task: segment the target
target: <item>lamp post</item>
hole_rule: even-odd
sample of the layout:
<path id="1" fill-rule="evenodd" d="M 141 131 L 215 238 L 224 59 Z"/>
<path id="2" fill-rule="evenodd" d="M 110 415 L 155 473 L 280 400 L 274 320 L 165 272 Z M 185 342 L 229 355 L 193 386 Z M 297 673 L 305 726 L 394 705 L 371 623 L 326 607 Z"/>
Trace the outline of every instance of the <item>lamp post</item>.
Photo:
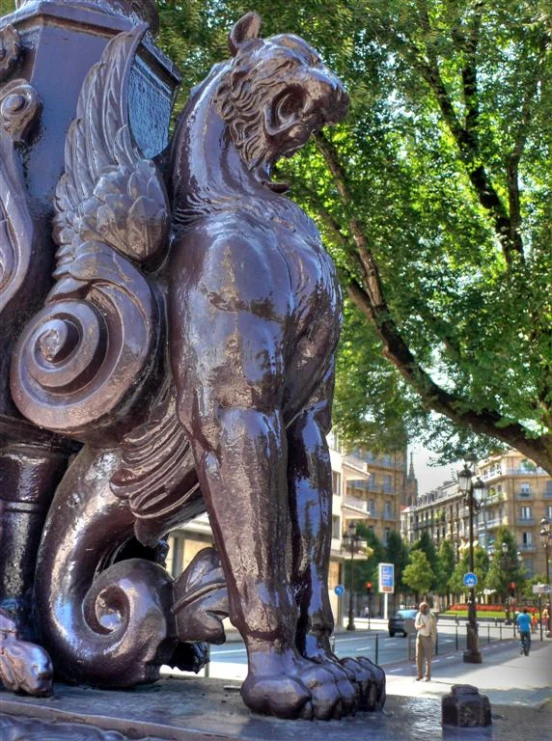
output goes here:
<path id="1" fill-rule="evenodd" d="M 459 491 L 463 494 L 469 510 L 469 556 L 470 572 L 474 572 L 475 568 L 474 553 L 474 513 L 479 510 L 485 493 L 485 485 L 479 478 L 473 483 L 474 472 L 465 464 L 463 469 L 457 475 Z M 482 663 L 482 657 L 479 650 L 477 618 L 475 596 L 475 586 L 471 586 L 470 591 L 470 601 L 468 609 L 467 640 L 467 647 L 462 660 L 466 663 Z"/>
<path id="2" fill-rule="evenodd" d="M 354 620 L 353 598 L 354 586 L 354 558 L 355 552 L 359 547 L 362 541 L 361 537 L 357 534 L 356 525 L 351 521 L 343 538 L 346 547 L 350 549 L 350 586 L 349 599 L 348 622 L 346 629 L 349 631 L 356 631 Z"/>
<path id="3" fill-rule="evenodd" d="M 550 522 L 547 518 L 542 518 L 541 523 L 541 529 L 540 533 L 541 543 L 544 549 L 545 555 L 546 583 L 550 587 L 550 568 L 549 563 L 552 538 L 552 534 Z M 552 637 L 552 624 L 550 612 L 551 612 L 549 607 L 548 612 L 547 637 Z M 550 604 L 551 600 L 551 596 L 548 592 L 548 603 Z"/>

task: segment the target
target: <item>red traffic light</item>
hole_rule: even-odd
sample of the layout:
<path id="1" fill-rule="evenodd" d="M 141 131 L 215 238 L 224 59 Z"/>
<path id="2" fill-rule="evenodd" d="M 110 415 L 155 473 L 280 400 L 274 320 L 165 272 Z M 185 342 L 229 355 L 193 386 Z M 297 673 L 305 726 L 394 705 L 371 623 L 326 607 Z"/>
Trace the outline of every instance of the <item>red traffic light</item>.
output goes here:
<path id="1" fill-rule="evenodd" d="M 371 581 L 367 581 L 365 585 L 368 592 L 370 592 L 372 588 L 373 585 Z"/>

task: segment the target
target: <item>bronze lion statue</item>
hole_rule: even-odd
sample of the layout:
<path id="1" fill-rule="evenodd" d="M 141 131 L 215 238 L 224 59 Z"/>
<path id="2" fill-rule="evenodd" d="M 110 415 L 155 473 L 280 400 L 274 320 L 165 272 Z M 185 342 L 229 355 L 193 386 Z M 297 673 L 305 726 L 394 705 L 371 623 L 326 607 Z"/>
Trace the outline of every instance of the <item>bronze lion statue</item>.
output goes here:
<path id="1" fill-rule="evenodd" d="M 250 12 L 237 23 L 228 37 L 232 59 L 217 66 L 193 92 L 179 120 L 165 168 L 142 156 L 129 131 L 126 93 L 133 57 L 145 29 L 140 26 L 113 39 L 83 85 L 75 120 L 67 136 L 64 173 L 56 189 L 54 237 L 58 246 L 54 285 L 43 308 L 22 333 L 13 356 L 11 389 L 16 406 L 34 423 L 84 444 L 57 488 L 40 540 L 35 598 L 44 643 L 60 676 L 101 686 L 123 686 L 156 680 L 161 663 L 197 669 L 205 660 L 201 642 L 225 640 L 221 619 L 227 615 L 245 640 L 249 672 L 240 692 L 251 710 L 283 718 L 332 719 L 363 709 L 381 708 L 386 698 L 384 673 L 367 659 L 337 659 L 329 645 L 334 626 L 328 592 L 331 527 L 332 477 L 326 437 L 330 429 L 336 348 L 340 334 L 341 296 L 336 271 L 312 220 L 284 194 L 286 186 L 270 178 L 274 164 L 302 148 L 313 133 L 344 118 L 348 104 L 343 86 L 305 41 L 290 34 L 261 39 L 259 16 Z M 163 567 L 162 535 L 207 510 L 217 550 L 205 549 L 175 582 Z"/>

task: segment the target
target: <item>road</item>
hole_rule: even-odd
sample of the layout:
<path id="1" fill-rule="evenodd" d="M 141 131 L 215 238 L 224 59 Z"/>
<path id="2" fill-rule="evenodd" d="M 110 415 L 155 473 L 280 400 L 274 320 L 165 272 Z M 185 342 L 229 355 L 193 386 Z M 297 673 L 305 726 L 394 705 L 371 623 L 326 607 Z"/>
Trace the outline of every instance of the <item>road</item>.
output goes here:
<path id="1" fill-rule="evenodd" d="M 339 657 L 365 655 L 383 666 L 413 658 L 415 653 L 414 637 L 406 638 L 399 636 L 390 637 L 386 629 L 386 623 L 382 620 L 371 620 L 371 629 L 367 631 L 367 620 L 358 619 L 358 631 L 352 632 L 341 632 L 335 636 L 335 652 Z M 209 667 L 209 676 L 214 677 L 242 678 L 245 676 L 246 652 L 242 640 L 232 640 L 221 646 L 211 646 L 211 663 Z M 438 655 L 464 649 L 466 632 L 464 620 L 458 626 L 453 622 L 439 621 L 439 632 Z M 480 644 L 484 645 L 501 639 L 512 639 L 514 629 L 510 626 L 496 626 L 492 623 L 479 623 Z"/>

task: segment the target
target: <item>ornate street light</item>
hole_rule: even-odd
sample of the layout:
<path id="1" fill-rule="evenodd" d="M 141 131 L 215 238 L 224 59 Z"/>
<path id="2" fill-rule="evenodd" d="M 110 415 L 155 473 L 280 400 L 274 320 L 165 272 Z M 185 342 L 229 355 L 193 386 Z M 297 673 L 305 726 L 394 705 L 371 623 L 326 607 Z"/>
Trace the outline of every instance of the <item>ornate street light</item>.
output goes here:
<path id="1" fill-rule="evenodd" d="M 343 536 L 344 545 L 350 552 L 350 586 L 349 599 L 348 622 L 346 629 L 349 631 L 355 631 L 356 627 L 354 621 L 353 599 L 354 589 L 354 554 L 365 544 L 357 532 L 355 523 L 350 522 L 348 526 L 347 531 Z"/>
<path id="2" fill-rule="evenodd" d="M 550 568 L 549 564 L 550 556 L 550 552 L 552 544 L 552 534 L 550 522 L 547 518 L 542 518 L 541 523 L 541 529 L 540 533 L 541 543 L 544 549 L 545 553 L 546 585 L 550 586 Z M 552 634 L 552 622 L 549 607 L 548 612 L 547 636 L 550 637 Z M 551 596 L 548 592 L 548 603 L 550 604 L 551 600 Z"/>
<path id="3" fill-rule="evenodd" d="M 478 478 L 473 482 L 474 472 L 465 464 L 463 469 L 457 474 L 457 478 L 459 490 L 463 495 L 469 510 L 469 564 L 470 572 L 474 572 L 475 568 L 474 555 L 474 513 L 480 509 L 482 501 L 486 493 L 485 484 Z M 475 586 L 471 586 L 470 591 L 470 600 L 468 608 L 467 641 L 467 647 L 462 660 L 466 663 L 482 663 L 482 657 L 479 650 L 475 592 Z"/>

